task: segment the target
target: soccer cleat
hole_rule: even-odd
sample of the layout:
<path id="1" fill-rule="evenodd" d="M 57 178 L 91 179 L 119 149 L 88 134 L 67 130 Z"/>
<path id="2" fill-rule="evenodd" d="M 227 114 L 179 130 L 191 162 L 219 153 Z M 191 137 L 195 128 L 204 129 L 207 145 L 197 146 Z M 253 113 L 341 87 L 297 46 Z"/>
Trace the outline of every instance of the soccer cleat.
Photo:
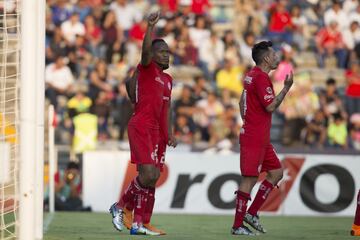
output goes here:
<path id="1" fill-rule="evenodd" d="M 241 235 L 256 236 L 256 234 L 252 232 L 249 228 L 243 225 L 243 226 L 240 227 L 235 229 L 233 227 L 231 230 L 231 234 L 236 235 Z"/>
<path id="2" fill-rule="evenodd" d="M 167 235 L 165 234 L 167 233 L 162 230 L 158 229 L 149 223 L 148 224 L 144 224 L 144 227 L 150 230 L 151 231 L 159 233 L 161 235 Z"/>
<path id="3" fill-rule="evenodd" d="M 259 218 L 257 215 L 254 216 L 248 213 L 247 212 L 244 218 L 244 221 L 250 225 L 251 226 L 258 231 L 262 233 L 266 233 L 266 231 L 260 223 Z"/>
<path id="4" fill-rule="evenodd" d="M 123 222 L 124 226 L 129 230 L 130 230 L 132 226 L 133 217 L 133 213 L 130 209 L 129 211 L 125 206 L 123 210 L 124 215 Z"/>
<path id="5" fill-rule="evenodd" d="M 117 203 L 115 203 L 110 207 L 109 211 L 112 216 L 112 222 L 116 230 L 121 231 L 123 230 L 124 224 L 124 214 L 123 210 L 118 208 L 117 205 Z"/>
<path id="6" fill-rule="evenodd" d="M 154 232 L 146 228 L 142 225 L 138 225 L 137 223 L 133 223 L 131 228 L 130 231 L 130 235 L 144 235 L 155 236 L 159 236 L 160 234 L 161 233 L 155 232 Z"/>
<path id="7" fill-rule="evenodd" d="M 360 226 L 354 224 L 352 225 L 351 234 L 353 236 L 360 236 Z"/>

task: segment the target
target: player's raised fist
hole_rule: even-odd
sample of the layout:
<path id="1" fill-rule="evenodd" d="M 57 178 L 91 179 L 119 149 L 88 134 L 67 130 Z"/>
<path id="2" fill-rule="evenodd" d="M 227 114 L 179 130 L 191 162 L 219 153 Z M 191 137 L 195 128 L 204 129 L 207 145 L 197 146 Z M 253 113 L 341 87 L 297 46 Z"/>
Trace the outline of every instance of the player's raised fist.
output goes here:
<path id="1" fill-rule="evenodd" d="M 287 89 L 290 89 L 293 84 L 293 72 L 289 73 L 291 74 L 287 74 L 285 79 L 284 84 Z"/>
<path id="2" fill-rule="evenodd" d="M 158 21 L 160 17 L 160 11 L 157 12 L 153 13 L 151 13 L 148 17 L 148 23 L 150 26 L 154 26 Z"/>

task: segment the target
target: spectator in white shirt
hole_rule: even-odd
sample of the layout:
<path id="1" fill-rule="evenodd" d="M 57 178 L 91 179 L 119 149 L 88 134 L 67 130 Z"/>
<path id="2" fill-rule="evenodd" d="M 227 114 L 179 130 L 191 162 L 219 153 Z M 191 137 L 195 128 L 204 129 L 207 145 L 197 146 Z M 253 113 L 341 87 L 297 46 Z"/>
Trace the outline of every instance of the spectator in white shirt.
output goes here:
<path id="1" fill-rule="evenodd" d="M 197 102 L 196 106 L 198 110 L 194 115 L 194 119 L 197 124 L 198 125 L 201 132 L 201 136 L 202 140 L 209 141 L 210 139 L 210 133 L 212 125 L 223 113 L 224 111 L 224 107 L 221 102 L 217 99 L 215 92 L 210 91 L 206 99 L 202 99 Z"/>
<path id="2" fill-rule="evenodd" d="M 359 24 L 357 21 L 353 21 L 350 25 L 351 26 L 342 33 L 343 37 L 344 43 L 347 49 L 349 50 L 353 50 L 356 44 L 360 42 L 360 31 Z"/>
<path id="3" fill-rule="evenodd" d="M 351 12 L 355 11 L 359 4 L 358 0 L 345 0 L 343 3 L 343 10 L 344 10 L 346 14 L 350 14 Z"/>
<path id="4" fill-rule="evenodd" d="M 79 18 L 79 14 L 75 12 L 71 15 L 69 20 L 66 21 L 61 24 L 61 28 L 64 38 L 69 46 L 74 44 L 76 39 L 76 35 L 84 36 L 85 34 L 85 28 L 83 24 L 84 23 L 81 23 Z"/>
<path id="5" fill-rule="evenodd" d="M 350 22 L 357 21 L 360 25 L 360 3 L 355 10 L 355 11 L 352 12 L 349 17 Z"/>
<path id="6" fill-rule="evenodd" d="M 342 8 L 341 2 L 338 0 L 333 0 L 333 4 L 331 8 L 327 10 L 324 14 L 324 18 L 325 24 L 326 26 L 330 25 L 331 22 L 336 21 L 338 24 L 339 30 L 343 31 L 344 30 L 348 27 L 349 23 L 348 20 L 348 16 L 347 16 L 345 11 Z"/>
<path id="7" fill-rule="evenodd" d="M 290 13 L 291 15 L 291 19 L 293 26 L 293 40 L 296 46 L 297 47 L 301 50 L 303 50 L 307 47 L 306 43 L 308 42 L 307 39 L 310 38 L 308 31 L 307 19 L 306 18 L 302 12 L 302 10 L 299 5 L 294 5 L 291 9 Z"/>
<path id="8" fill-rule="evenodd" d="M 214 79 L 213 73 L 219 66 L 223 60 L 224 58 L 224 44 L 222 40 L 218 38 L 218 37 L 215 32 L 212 32 L 210 38 L 203 42 L 200 46 L 199 51 L 199 55 L 201 63 L 201 67 L 204 72 L 206 76 L 212 80 Z"/>
<path id="9" fill-rule="evenodd" d="M 196 48 L 199 48 L 202 43 L 210 38 L 210 32 L 206 27 L 206 21 L 205 17 L 199 15 L 198 17 L 197 15 L 195 22 L 195 26 L 190 28 L 189 30 L 189 34 L 191 39 L 193 43 Z"/>
<path id="10" fill-rule="evenodd" d="M 64 58 L 60 56 L 57 56 L 54 61 L 55 62 L 46 66 L 45 71 L 46 94 L 46 96 L 50 101 L 53 106 L 54 104 L 55 110 L 57 106 L 57 96 L 60 95 L 67 96 L 71 89 L 74 82 L 74 78 L 69 67 L 65 65 Z"/>
<path id="11" fill-rule="evenodd" d="M 135 23 L 141 21 L 142 17 L 143 17 L 141 12 L 136 9 L 133 4 L 129 4 L 128 5 L 127 0 L 116 0 L 110 4 L 110 10 L 114 11 L 118 25 L 123 29 L 127 37 L 129 31 L 134 24 Z"/>
<path id="12" fill-rule="evenodd" d="M 252 58 L 252 48 L 255 43 L 255 34 L 252 32 L 248 32 L 244 34 L 244 37 L 243 41 L 240 41 L 240 53 L 242 60 L 243 64 L 246 65 L 254 66 L 255 64 Z"/>

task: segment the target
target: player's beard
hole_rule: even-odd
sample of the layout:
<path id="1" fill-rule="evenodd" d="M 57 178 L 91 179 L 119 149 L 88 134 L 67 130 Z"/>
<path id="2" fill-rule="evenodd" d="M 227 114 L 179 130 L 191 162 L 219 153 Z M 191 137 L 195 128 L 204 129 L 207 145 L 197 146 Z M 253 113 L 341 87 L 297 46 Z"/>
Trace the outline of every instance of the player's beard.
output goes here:
<path id="1" fill-rule="evenodd" d="M 161 66 L 163 70 L 165 70 L 169 68 L 169 64 L 167 62 L 166 64 L 162 64 Z"/>

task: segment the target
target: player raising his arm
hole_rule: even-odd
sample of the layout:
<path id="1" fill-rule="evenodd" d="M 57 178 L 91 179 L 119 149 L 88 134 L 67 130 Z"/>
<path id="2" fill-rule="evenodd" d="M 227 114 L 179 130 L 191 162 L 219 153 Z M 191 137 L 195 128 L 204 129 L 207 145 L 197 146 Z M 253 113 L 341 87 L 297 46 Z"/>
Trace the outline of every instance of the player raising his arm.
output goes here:
<path id="1" fill-rule="evenodd" d="M 160 127 L 160 138 L 157 156 L 160 162 L 160 171 L 162 171 L 165 160 L 166 147 L 169 146 L 176 147 L 177 143 L 173 135 L 172 125 L 171 102 L 172 79 L 168 74 L 164 81 L 165 85 L 163 97 L 163 104 L 161 112 Z M 150 222 L 154 205 L 155 197 L 155 187 L 149 193 L 149 198 L 147 204 L 148 205 L 145 212 L 144 222 L 144 226 L 148 229 L 152 231 L 160 233 L 161 236 L 167 234 L 162 230 L 160 230 L 151 225 Z M 133 104 L 137 103 L 136 102 L 136 88 L 138 75 L 138 71 L 135 71 L 133 75 L 126 83 L 127 92 L 130 99 Z M 123 209 L 125 215 L 124 218 L 124 226 L 130 229 L 132 224 L 133 217 L 133 213 L 134 206 L 133 201 L 129 201 Z"/>
<path id="2" fill-rule="evenodd" d="M 276 69 L 279 63 L 279 57 L 272 47 L 272 43 L 267 41 L 263 41 L 254 45 L 252 52 L 252 57 L 256 65 L 246 76 L 244 80 L 244 89 L 240 101 L 240 106 L 241 114 L 244 124 L 240 132 L 240 167 L 242 178 L 241 183 L 237 192 L 235 218 L 231 233 L 235 235 L 256 235 L 242 223 L 244 221 L 260 232 L 265 233 L 266 231 L 259 222 L 258 211 L 267 198 L 271 191 L 283 177 L 283 170 L 281 164 L 273 147 L 270 142 L 270 138 L 271 118 L 272 114 L 282 102 L 293 83 L 293 77 L 292 73 L 286 77 L 282 91 L 276 97 L 268 74 L 272 70 Z M 250 194 L 252 189 L 256 183 L 261 172 L 267 172 L 267 177 L 262 183 L 251 206 L 247 210 L 247 203 L 250 199 Z"/>
<path id="3" fill-rule="evenodd" d="M 162 71 L 169 67 L 169 49 L 164 40 L 160 39 L 151 40 L 151 34 L 155 24 L 159 19 L 160 13 L 155 13 L 148 16 L 148 27 L 143 41 L 141 63 L 139 65 L 135 74 L 137 81 L 131 81 L 127 87 L 130 97 L 135 100 L 135 111 L 128 124 L 128 131 L 131 154 L 131 162 L 137 164 L 138 176 L 131 183 L 121 198 L 119 202 L 112 205 L 110 211 L 113 217 L 113 223 L 116 229 L 121 231 L 124 226 L 124 213 L 125 207 L 134 208 L 134 216 L 130 234 L 153 235 L 160 235 L 160 232 L 151 231 L 149 223 L 154 203 L 155 186 L 160 174 L 160 170 L 163 164 L 159 156 L 160 128 L 163 118 L 162 114 L 164 107 L 168 111 L 167 106 L 164 102 L 164 97 L 170 101 L 170 96 L 166 98 L 171 92 L 172 78 Z M 168 144 L 175 145 L 172 136 Z M 167 94 L 167 89 L 170 85 L 170 90 Z M 148 229 L 144 223 L 148 223 Z M 132 93 L 135 87 L 135 94 Z"/>

